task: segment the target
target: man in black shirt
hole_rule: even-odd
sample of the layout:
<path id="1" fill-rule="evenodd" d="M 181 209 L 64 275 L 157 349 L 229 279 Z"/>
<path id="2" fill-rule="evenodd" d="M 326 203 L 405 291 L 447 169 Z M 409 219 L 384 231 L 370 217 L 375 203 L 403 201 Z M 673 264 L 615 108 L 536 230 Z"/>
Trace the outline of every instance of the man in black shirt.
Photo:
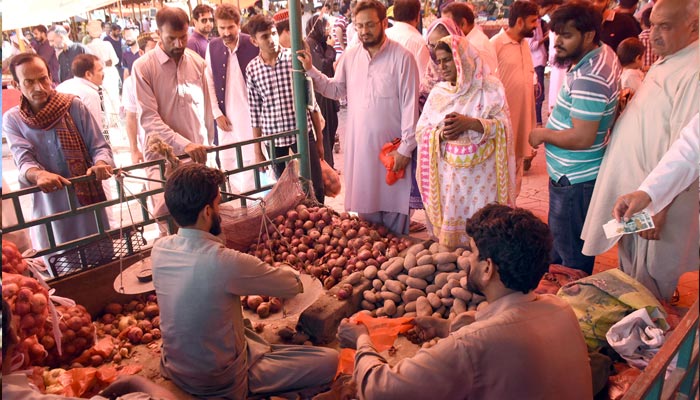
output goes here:
<path id="1" fill-rule="evenodd" d="M 617 12 L 610 8 L 611 0 L 591 0 L 591 5 L 599 11 L 603 16 L 601 36 L 601 40 L 616 51 L 620 42 L 629 37 L 637 37 L 641 32 L 641 28 L 639 24 L 633 16 L 629 14 Z"/>
<path id="2" fill-rule="evenodd" d="M 76 56 L 80 54 L 91 54 L 90 50 L 85 46 L 79 43 L 76 43 L 70 40 L 68 33 L 62 26 L 56 26 L 53 30 L 49 32 L 48 37 L 54 49 L 61 51 L 58 56 L 59 72 L 59 82 L 63 82 L 74 77 L 71 68 L 72 63 Z"/>
<path id="3" fill-rule="evenodd" d="M 111 24 L 110 35 L 105 36 L 104 40 L 110 43 L 114 49 L 117 55 L 119 60 L 116 66 L 119 73 L 120 81 L 123 81 L 124 78 L 123 73 L 124 70 L 123 65 L 123 52 L 122 45 L 121 28 L 117 23 Z"/>

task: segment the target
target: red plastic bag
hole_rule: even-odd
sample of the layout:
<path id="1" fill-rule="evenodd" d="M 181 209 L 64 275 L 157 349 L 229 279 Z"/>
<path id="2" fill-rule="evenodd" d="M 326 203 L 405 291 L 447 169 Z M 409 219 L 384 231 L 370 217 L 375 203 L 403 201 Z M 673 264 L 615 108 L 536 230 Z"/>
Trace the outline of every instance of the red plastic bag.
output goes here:
<path id="1" fill-rule="evenodd" d="M 321 167 L 322 175 L 324 186 L 324 195 L 331 197 L 335 197 L 339 194 L 341 189 L 341 185 L 340 178 L 338 174 L 325 160 L 321 160 Z"/>
<path id="2" fill-rule="evenodd" d="M 382 163 L 387 170 L 386 178 L 386 182 L 388 185 L 392 185 L 405 176 L 405 168 L 397 172 L 393 172 L 394 164 L 394 157 L 390 155 L 394 151 L 398 150 L 401 140 L 397 138 L 388 143 L 384 144 L 380 152 L 379 157 Z"/>
<path id="3" fill-rule="evenodd" d="M 378 318 L 372 317 L 365 313 L 357 313 L 350 318 L 351 322 L 364 324 L 368 330 L 370 338 L 376 350 L 380 352 L 390 349 L 400 333 L 404 333 L 413 328 L 413 322 L 414 318 L 410 317 L 392 318 L 382 317 Z M 342 349 L 340 353 L 338 369 L 336 375 L 353 373 L 355 350 L 351 349 Z"/>

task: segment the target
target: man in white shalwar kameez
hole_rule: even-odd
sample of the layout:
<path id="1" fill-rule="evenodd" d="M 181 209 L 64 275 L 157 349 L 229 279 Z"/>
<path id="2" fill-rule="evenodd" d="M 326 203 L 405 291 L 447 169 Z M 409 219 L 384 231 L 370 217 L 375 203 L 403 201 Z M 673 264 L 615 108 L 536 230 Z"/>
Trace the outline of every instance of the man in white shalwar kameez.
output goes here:
<path id="1" fill-rule="evenodd" d="M 316 91 L 329 98 L 337 99 L 348 96 L 348 115 L 344 172 L 345 180 L 345 210 L 357 212 L 366 220 L 384 225 L 394 232 L 400 234 L 408 233 L 409 217 L 409 200 L 412 172 L 410 162 L 411 153 L 416 146 L 415 127 L 418 117 L 419 74 L 413 55 L 399 44 L 387 38 L 384 33 L 387 23 L 385 7 L 376 0 L 359 1 L 354 10 L 354 21 L 362 46 L 352 46 L 345 51 L 339 60 L 334 78 L 328 78 L 312 66 L 311 57 L 307 51 L 299 51 L 299 58 L 308 74 L 313 80 Z M 394 171 L 405 169 L 405 176 L 392 185 L 386 183 L 386 170 L 378 156 L 384 144 L 390 142 L 395 138 L 400 138 L 401 142 L 396 152 L 392 153 L 395 162 Z"/>
<path id="2" fill-rule="evenodd" d="M 670 300 L 682 273 L 698 269 L 698 181 L 691 183 L 687 190 L 680 193 L 669 206 L 654 215 L 655 229 L 642 232 L 638 235 L 625 235 L 621 238 L 606 239 L 602 225 L 611 218 L 611 211 L 618 196 L 635 190 L 654 168 L 696 113 L 700 98 L 700 52 L 698 46 L 698 2 L 687 2 L 683 0 L 661 0 L 655 4 L 651 17 L 652 26 L 651 34 L 652 48 L 661 58 L 652 66 L 645 78 L 644 83 L 618 120 L 612 134 L 611 142 L 601 166 L 581 237 L 584 241 L 583 253 L 589 255 L 601 254 L 618 242 L 618 251 L 622 270 L 643 284 L 661 299 Z"/>

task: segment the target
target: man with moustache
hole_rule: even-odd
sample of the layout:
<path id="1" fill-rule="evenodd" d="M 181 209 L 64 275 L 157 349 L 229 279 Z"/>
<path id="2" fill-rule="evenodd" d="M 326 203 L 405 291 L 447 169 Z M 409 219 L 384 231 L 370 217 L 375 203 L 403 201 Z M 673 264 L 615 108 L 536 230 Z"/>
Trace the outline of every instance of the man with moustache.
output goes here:
<path id="1" fill-rule="evenodd" d="M 416 330 L 422 339 L 440 338 L 435 346 L 419 350 L 417 354 L 392 366 L 376 351 L 365 326 L 344 319 L 337 330 L 340 347 L 357 349 L 353 376 L 360 399 L 506 399 L 515 397 L 525 399 L 593 399 L 591 371 L 589 365 L 587 348 L 576 317 L 568 303 L 553 295 L 537 295 L 533 291 L 548 268 L 552 237 L 547 226 L 529 211 L 491 203 L 475 213 L 466 223 L 466 231 L 470 239 L 470 248 L 467 289 L 486 298 L 488 306 L 471 317 L 465 312 L 452 321 L 431 317 L 419 317 L 415 319 Z"/>
<path id="2" fill-rule="evenodd" d="M 698 48 L 698 1 L 672 0 L 655 1 L 650 18 L 651 26 L 650 36 L 653 50 L 661 58 L 651 66 L 642 85 L 617 121 L 611 137 L 609 148 L 602 163 L 582 235 L 585 242 L 583 253 L 593 255 L 601 254 L 617 243 L 621 269 L 643 284 L 660 299 L 670 301 L 681 274 L 698 268 L 698 244 L 699 238 L 698 217 L 698 181 L 694 181 L 667 206 L 653 215 L 655 229 L 607 240 L 600 228 L 610 217 L 610 212 L 618 196 L 635 191 L 655 167 L 697 113 L 700 100 L 700 52 Z"/>
<path id="3" fill-rule="evenodd" d="M 204 60 L 192 51 L 186 48 L 189 22 L 187 15 L 183 10 L 173 7 L 163 7 L 156 15 L 157 32 L 161 40 L 154 50 L 146 53 L 134 62 L 133 68 L 136 85 L 136 96 L 141 109 L 140 121 L 146 134 L 144 142 L 146 146 L 144 156 L 147 162 L 163 157 L 159 154 L 153 151 L 147 145 L 151 136 L 157 136 L 164 142 L 172 147 L 175 155 L 186 153 L 193 162 L 205 163 L 207 158 L 205 142 L 212 143 L 214 135 L 214 128 L 207 80 L 205 72 L 206 64 Z M 155 216 L 161 216 L 167 211 L 161 195 L 153 196 Z M 159 168 L 153 167 L 147 171 L 150 178 L 160 179 Z M 149 186 L 160 187 L 159 183 L 149 182 Z"/>
<path id="4" fill-rule="evenodd" d="M 551 29 L 557 34 L 555 44 L 557 65 L 569 65 L 566 78 L 546 127 L 534 129 L 530 134 L 529 142 L 535 148 L 544 142 L 549 180 L 549 225 L 554 237 L 553 263 L 560 264 L 592 274 L 595 257 L 582 255 L 583 242 L 580 238 L 584 222 L 607 143 L 608 131 L 615 117 L 619 94 L 619 78 L 621 70 L 615 51 L 601 42 L 600 13 L 587 3 L 570 3 L 557 9 L 551 16 Z M 598 228 L 602 233 L 602 223 Z"/>
<path id="5" fill-rule="evenodd" d="M 94 175 L 98 182 L 107 179 L 112 175 L 113 159 L 112 150 L 106 142 L 95 119 L 85 105 L 75 96 L 57 92 L 51 88 L 51 77 L 47 63 L 39 55 L 32 53 L 21 53 L 12 59 L 10 66 L 14 86 L 22 91 L 21 105 L 11 108 L 3 117 L 3 135 L 7 140 L 19 172 L 20 188 L 38 186 L 42 191 L 33 194 L 33 210 L 31 220 L 70 210 L 72 204 L 82 207 L 106 200 L 102 185 L 94 180 L 74 184 L 75 194 L 68 197 L 64 187 L 71 184 L 68 179 L 85 175 Z M 85 213 L 53 222 L 52 226 L 56 245 L 91 235 L 98 233 L 97 217 L 104 226 L 110 226 L 104 209 L 95 213 Z M 44 224 L 29 228 L 35 249 L 46 249 L 51 247 Z M 99 261 L 86 259 L 87 264 Z"/>
<path id="6" fill-rule="evenodd" d="M 525 38 L 533 37 L 539 21 L 538 7 L 534 2 L 517 0 L 510 8 L 509 26 L 490 39 L 495 49 L 498 61 L 497 75 L 503 83 L 510 112 L 511 122 L 514 134 L 514 143 L 508 144 L 515 149 L 516 175 L 516 196 L 520 194 L 524 165 L 524 158 L 531 156 L 532 151 L 527 141 L 529 132 L 536 126 L 535 101 L 534 89 L 537 81 L 528 42 Z"/>
<path id="7" fill-rule="evenodd" d="M 220 36 L 210 42 L 205 55 L 209 94 L 214 118 L 218 129 L 213 144 L 218 145 L 225 145 L 246 140 L 253 139 L 250 110 L 247 97 L 246 74 L 246 66 L 259 54 L 259 49 L 252 44 L 250 36 L 240 31 L 241 14 L 236 6 L 225 3 L 217 7 L 214 17 Z M 231 175 L 231 182 L 236 191 L 242 193 L 254 188 L 253 170 Z M 232 149 L 220 153 L 221 167 L 228 171 L 238 168 L 236 151 Z M 244 146 L 242 150 L 242 165 L 249 165 L 255 162 L 254 146 Z"/>
<path id="8" fill-rule="evenodd" d="M 49 71 L 53 82 L 56 84 L 60 83 L 59 76 L 59 65 L 55 50 L 48 39 L 48 31 L 45 25 L 38 25 L 31 28 L 35 40 L 31 42 L 34 51 L 42 57 L 47 63 L 49 67 Z"/>
<path id="9" fill-rule="evenodd" d="M 416 148 L 415 127 L 418 117 L 419 74 L 413 55 L 398 43 L 387 38 L 384 32 L 388 25 L 385 6 L 376 0 L 362 0 L 354 8 L 354 23 L 363 46 L 349 47 L 340 58 L 333 78 L 329 78 L 313 67 L 309 50 L 298 51 L 298 56 L 308 74 L 313 80 L 316 91 L 329 98 L 338 99 L 348 96 L 348 110 L 346 131 L 345 180 L 345 210 L 358 212 L 363 219 L 382 224 L 397 234 L 407 234 L 409 225 L 409 201 L 412 169 L 410 164 L 412 151 Z M 394 159 L 394 173 L 405 169 L 405 177 L 392 185 L 386 183 L 386 169 L 378 157 L 383 145 L 395 139 L 401 139 L 398 149 L 390 154 Z"/>
<path id="10" fill-rule="evenodd" d="M 163 342 L 161 357 L 161 373 L 186 392 L 198 398 L 244 399 L 250 394 L 261 394 L 313 387 L 329 383 L 335 375 L 338 358 L 337 351 L 320 347 L 271 345 L 244 325 L 240 296 L 260 295 L 290 298 L 304 291 L 298 274 L 289 267 L 273 267 L 250 255 L 226 248 L 221 235 L 221 217 L 219 211 L 221 196 L 219 187 L 226 180 L 222 172 L 200 164 L 190 163 L 180 167 L 169 177 L 165 187 L 165 201 L 172 216 L 181 228 L 177 234 L 162 238 L 155 243 L 151 255 L 153 262 L 153 280 L 159 304 Z"/>
<path id="11" fill-rule="evenodd" d="M 200 4 L 192 10 L 192 18 L 194 22 L 194 31 L 188 40 L 187 47 L 195 52 L 204 59 L 214 24 L 214 10 L 209 6 L 205 4 Z"/>

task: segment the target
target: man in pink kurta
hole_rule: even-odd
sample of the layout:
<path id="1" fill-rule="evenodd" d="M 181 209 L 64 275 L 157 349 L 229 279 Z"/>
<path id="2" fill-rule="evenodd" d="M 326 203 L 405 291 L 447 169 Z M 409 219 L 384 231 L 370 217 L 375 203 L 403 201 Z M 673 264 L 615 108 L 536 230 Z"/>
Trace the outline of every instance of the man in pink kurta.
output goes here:
<path id="1" fill-rule="evenodd" d="M 387 38 L 384 33 L 387 23 L 385 7 L 376 0 L 359 1 L 354 11 L 354 22 L 362 44 L 348 48 L 339 59 L 334 78 L 329 78 L 313 67 L 309 52 L 300 52 L 299 57 L 305 69 L 314 82 L 315 90 L 326 97 L 337 99 L 348 96 L 348 115 L 344 172 L 345 180 L 345 209 L 359 213 L 364 219 L 383 224 L 396 233 L 408 233 L 409 198 L 411 185 L 411 153 L 416 146 L 415 127 L 418 117 L 419 72 L 413 55 L 399 44 Z M 405 176 L 392 185 L 386 183 L 386 170 L 379 158 L 381 147 L 395 138 L 401 138 L 401 144 L 393 155 L 397 170 L 405 167 Z"/>
<path id="2" fill-rule="evenodd" d="M 536 82 L 536 77 L 528 42 L 523 39 L 533 36 L 538 22 L 538 7 L 534 3 L 525 1 L 517 1 L 510 7 L 509 26 L 490 39 L 496 50 L 498 61 L 498 74 L 504 86 L 512 124 L 515 140 L 514 146 L 516 163 L 516 195 L 520 193 L 523 171 L 523 159 L 531 154 L 531 148 L 528 142 L 528 134 L 536 125 L 534 86 Z"/>

